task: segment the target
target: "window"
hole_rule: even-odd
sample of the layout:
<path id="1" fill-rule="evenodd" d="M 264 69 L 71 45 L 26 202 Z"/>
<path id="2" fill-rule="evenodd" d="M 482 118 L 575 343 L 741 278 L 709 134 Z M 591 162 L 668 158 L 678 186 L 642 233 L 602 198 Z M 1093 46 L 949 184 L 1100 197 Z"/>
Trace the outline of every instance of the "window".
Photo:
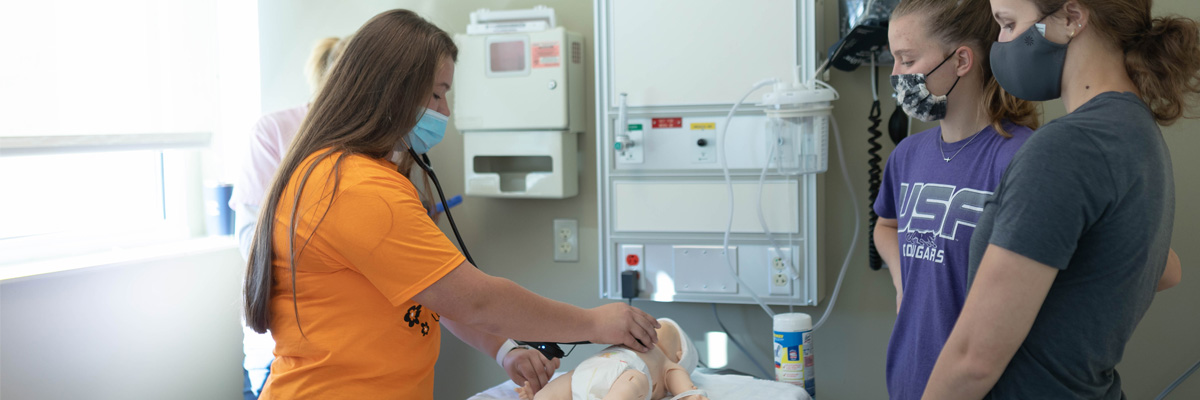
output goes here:
<path id="1" fill-rule="evenodd" d="M 521 41 L 508 41 L 506 42 L 496 42 L 490 43 L 489 52 L 490 58 L 490 70 L 493 72 L 505 72 L 522 71 L 526 69 L 525 64 L 524 43 Z"/>
<path id="2" fill-rule="evenodd" d="M 41 2 L 0 2 L 0 35 L 23 38 L 12 42 L 0 67 L 0 87 L 5 88 L 0 100 L 0 234 L 0 265 L 47 259 L 184 239 L 204 234 L 203 184 L 206 179 L 217 180 L 227 173 L 216 166 L 240 145 L 258 113 L 257 11 L 255 2 L 232 0 L 196 0 L 184 2 L 148 0 L 51 0 Z"/>
<path id="3" fill-rule="evenodd" d="M 145 150 L 15 156 L 0 157 L 0 187 L 19 188 L 0 198 L 0 263 L 5 264 L 54 257 L 72 256 L 135 244 L 140 245 L 187 238 L 186 201 L 168 191 L 178 187 L 165 185 L 168 176 L 175 177 L 174 168 L 167 168 L 166 159 L 180 157 L 180 152 Z"/>
<path id="4" fill-rule="evenodd" d="M 6 221 L 0 228 L 0 239 L 7 239 L 65 232 L 82 228 L 91 230 L 132 228 L 161 222 L 166 219 L 162 185 L 162 152 L 135 151 L 129 152 L 68 154 L 41 156 L 21 156 L 0 158 L 0 170 L 15 171 L 0 176 L 0 187 L 22 189 L 0 199 L 0 220 Z"/>
<path id="5" fill-rule="evenodd" d="M 522 35 L 516 36 L 490 36 L 486 39 L 488 64 L 487 75 L 491 77 L 506 76 L 524 76 L 530 74 L 529 57 L 529 37 Z"/>

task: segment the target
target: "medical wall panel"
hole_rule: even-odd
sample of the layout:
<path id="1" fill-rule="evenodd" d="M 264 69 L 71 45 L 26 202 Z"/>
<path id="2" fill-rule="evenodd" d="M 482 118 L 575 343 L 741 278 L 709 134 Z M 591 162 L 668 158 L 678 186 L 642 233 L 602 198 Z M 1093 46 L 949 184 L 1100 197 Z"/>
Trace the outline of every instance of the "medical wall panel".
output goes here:
<path id="1" fill-rule="evenodd" d="M 654 0 L 595 0 L 595 38 L 597 151 L 600 297 L 622 300 L 622 281 L 636 286 L 636 299 L 665 302 L 752 303 L 754 294 L 769 304 L 815 305 L 823 298 L 818 251 L 818 202 L 824 186 L 818 175 L 790 173 L 780 166 L 777 144 L 770 133 L 765 108 L 756 104 L 770 87 L 747 93 L 756 83 L 772 78 L 787 82 L 809 79 L 817 66 L 820 5 L 815 0 Z M 745 95 L 747 100 L 734 111 L 731 106 Z M 733 223 L 729 225 L 731 192 Z"/>

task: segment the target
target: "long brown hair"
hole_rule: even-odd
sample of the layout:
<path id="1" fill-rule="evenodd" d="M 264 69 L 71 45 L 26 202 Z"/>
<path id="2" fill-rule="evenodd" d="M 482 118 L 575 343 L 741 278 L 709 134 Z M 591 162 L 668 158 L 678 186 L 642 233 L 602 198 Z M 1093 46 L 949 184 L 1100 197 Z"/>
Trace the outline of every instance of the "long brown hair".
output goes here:
<path id="1" fill-rule="evenodd" d="M 983 98 L 980 105 L 987 114 L 994 129 L 1003 136 L 1012 137 L 1003 127 L 1004 120 L 1036 130 L 1039 125 L 1039 113 L 1035 103 L 1019 99 L 1003 90 L 994 77 L 989 60 L 991 46 L 999 35 L 999 26 L 993 21 L 989 0 L 904 0 L 899 3 L 891 15 L 893 19 L 918 12 L 927 17 L 925 25 L 929 30 L 929 36 L 947 45 L 966 45 L 972 47 L 983 76 Z"/>
<path id="2" fill-rule="evenodd" d="M 295 288 L 296 260 L 312 236 L 296 247 L 296 228 L 301 194 L 311 178 L 332 182 L 333 194 L 338 190 L 340 164 L 348 155 L 359 154 L 374 158 L 387 158 L 401 140 L 416 124 L 432 95 L 436 71 L 443 59 L 456 60 L 458 49 L 446 32 L 409 10 L 391 10 L 373 17 L 356 32 L 328 75 L 327 81 L 314 100 L 298 134 L 292 142 L 277 171 L 259 218 L 251 249 L 244 285 L 244 309 L 247 325 L 261 334 L 269 330 L 271 318 L 270 301 L 273 284 L 273 261 L 280 257 L 288 257 L 291 273 L 293 308 L 301 331 Z M 274 250 L 275 223 L 281 196 L 293 175 L 300 174 L 292 191 L 296 195 L 291 203 L 283 206 L 291 207 L 286 254 L 279 254 Z M 336 154 L 329 176 L 310 177 L 318 164 Z M 414 161 L 403 152 L 397 170 L 406 177 L 411 173 Z M 304 163 L 312 155 L 312 161 Z"/>
<path id="3" fill-rule="evenodd" d="M 1184 115 L 1184 110 L 1193 104 L 1200 91 L 1200 30 L 1195 20 L 1178 16 L 1151 18 L 1151 0 L 1077 0 L 1080 4 L 1091 11 L 1089 22 L 1096 28 L 1099 35 L 1125 53 L 1125 69 L 1139 91 L 1141 99 L 1149 106 L 1158 123 L 1165 125 L 1171 125 Z M 1069 0 L 1033 0 L 1042 15 L 1050 15 L 1060 10 Z"/>

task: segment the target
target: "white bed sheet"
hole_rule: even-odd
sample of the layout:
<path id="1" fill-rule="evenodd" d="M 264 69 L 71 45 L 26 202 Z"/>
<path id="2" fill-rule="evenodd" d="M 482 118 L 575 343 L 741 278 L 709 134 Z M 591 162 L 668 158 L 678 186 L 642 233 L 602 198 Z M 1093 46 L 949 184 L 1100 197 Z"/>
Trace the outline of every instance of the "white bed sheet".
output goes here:
<path id="1" fill-rule="evenodd" d="M 799 387 L 794 385 L 772 381 L 757 379 L 747 376 L 706 374 L 695 372 L 691 376 L 694 383 L 701 389 L 706 390 L 709 400 L 812 400 L 806 391 Z M 515 391 L 517 385 L 511 381 L 507 381 L 473 396 L 467 400 L 515 400 L 520 399 Z M 558 372 L 555 377 L 563 374 Z"/>

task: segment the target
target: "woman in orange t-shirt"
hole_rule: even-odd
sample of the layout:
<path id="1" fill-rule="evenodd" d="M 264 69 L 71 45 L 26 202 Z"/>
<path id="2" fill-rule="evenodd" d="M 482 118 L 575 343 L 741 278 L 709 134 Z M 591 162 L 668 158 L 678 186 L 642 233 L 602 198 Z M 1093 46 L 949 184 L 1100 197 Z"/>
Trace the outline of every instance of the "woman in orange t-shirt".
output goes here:
<path id="1" fill-rule="evenodd" d="M 507 280 L 486 275 L 469 264 L 428 216 L 416 188 L 408 178 L 415 160 L 407 152 L 424 153 L 441 140 L 450 111 L 444 96 L 450 90 L 457 50 L 447 33 L 407 10 L 393 10 L 377 15 L 360 28 L 333 67 L 275 177 L 261 213 L 252 247 L 245 283 L 246 324 L 261 334 L 269 330 L 276 342 L 271 374 L 261 398 L 432 399 L 434 370 L 442 325 L 474 348 L 497 358 L 513 380 L 541 387 L 559 364 L 532 350 L 515 350 L 501 354 L 506 338 L 552 342 L 589 341 L 606 344 L 621 344 L 647 352 L 656 341 L 657 321 L 642 311 L 618 302 L 587 310 L 538 296 Z"/>

